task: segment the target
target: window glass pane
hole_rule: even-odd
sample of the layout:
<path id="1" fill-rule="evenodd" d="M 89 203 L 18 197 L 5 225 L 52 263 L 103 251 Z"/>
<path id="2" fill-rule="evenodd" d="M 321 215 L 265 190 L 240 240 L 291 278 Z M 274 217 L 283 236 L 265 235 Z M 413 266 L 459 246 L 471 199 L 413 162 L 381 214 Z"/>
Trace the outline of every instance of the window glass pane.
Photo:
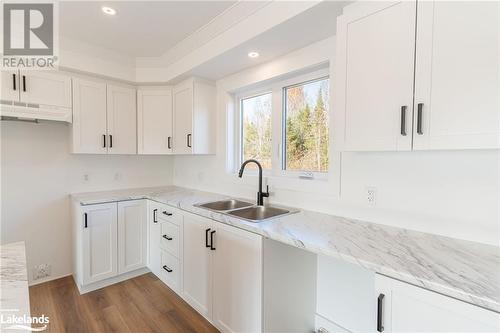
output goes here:
<path id="1" fill-rule="evenodd" d="M 300 171 L 327 172 L 328 168 L 328 150 L 329 136 L 328 132 L 329 98 L 329 79 L 327 78 L 285 88 L 285 105 L 284 116 L 285 120 L 284 124 L 285 128 L 285 161 L 284 166 L 285 170 Z"/>
<path id="2" fill-rule="evenodd" d="M 271 169 L 271 124 L 272 102 L 272 94 L 270 93 L 243 99 L 241 102 L 241 117 L 242 121 L 241 125 L 242 137 L 242 160 L 255 159 L 259 161 L 264 169 Z M 252 163 L 247 166 L 255 169 L 256 165 Z"/>

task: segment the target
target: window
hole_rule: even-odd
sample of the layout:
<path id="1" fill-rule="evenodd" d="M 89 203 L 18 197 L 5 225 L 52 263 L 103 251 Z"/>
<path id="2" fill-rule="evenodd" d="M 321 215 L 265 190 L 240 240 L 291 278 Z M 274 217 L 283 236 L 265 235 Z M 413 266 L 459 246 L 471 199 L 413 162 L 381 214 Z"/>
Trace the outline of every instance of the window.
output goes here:
<path id="1" fill-rule="evenodd" d="M 255 159 L 259 161 L 264 169 L 271 169 L 272 164 L 271 159 L 271 131 L 272 101 L 272 94 L 269 93 L 247 98 L 241 100 L 241 128 L 242 138 L 241 151 L 242 161 L 249 159 Z M 252 163 L 249 167 L 256 167 Z"/>
<path id="2" fill-rule="evenodd" d="M 260 90 L 245 93 L 237 97 L 239 111 L 237 119 L 237 142 L 236 149 L 237 153 L 236 166 L 248 159 L 255 159 L 260 162 L 268 175 L 297 177 L 318 178 L 326 179 L 329 168 L 329 104 L 329 86 L 328 69 L 323 69 L 315 72 L 299 76 L 267 86 L 262 86 Z M 252 163 L 248 167 L 256 167 Z"/>
<path id="3" fill-rule="evenodd" d="M 329 78 L 321 79 L 291 86 L 284 88 L 284 101 L 283 120 L 284 146 L 285 144 L 283 168 L 286 170 L 301 171 L 324 172 L 328 172 L 328 149 L 329 135 L 328 131 L 329 97 Z"/>

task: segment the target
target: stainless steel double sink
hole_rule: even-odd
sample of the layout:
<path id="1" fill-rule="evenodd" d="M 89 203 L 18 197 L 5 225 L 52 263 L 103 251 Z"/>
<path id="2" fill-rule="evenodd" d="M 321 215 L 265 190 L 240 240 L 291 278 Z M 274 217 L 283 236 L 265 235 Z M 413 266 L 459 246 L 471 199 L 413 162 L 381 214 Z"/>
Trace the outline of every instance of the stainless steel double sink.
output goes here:
<path id="1" fill-rule="evenodd" d="M 297 210 L 292 210 L 271 206 L 260 206 L 247 202 L 234 199 L 229 199 L 199 204 L 195 205 L 195 206 L 240 218 L 251 222 L 259 222 L 298 212 Z"/>

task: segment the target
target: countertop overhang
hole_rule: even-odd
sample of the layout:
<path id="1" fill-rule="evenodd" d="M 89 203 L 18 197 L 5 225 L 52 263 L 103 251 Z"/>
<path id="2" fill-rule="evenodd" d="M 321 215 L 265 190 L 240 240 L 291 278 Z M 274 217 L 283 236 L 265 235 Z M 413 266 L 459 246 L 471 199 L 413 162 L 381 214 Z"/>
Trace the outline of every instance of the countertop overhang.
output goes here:
<path id="1" fill-rule="evenodd" d="M 341 259 L 381 274 L 495 311 L 500 313 L 500 248 L 493 246 L 368 222 L 304 210 L 297 213 L 258 223 L 254 223 L 194 206 L 196 204 L 223 199 L 229 196 L 172 186 L 165 187 L 144 188 L 72 194 L 72 199 L 82 205 L 137 199 L 149 199 L 258 234 L 271 239 L 316 253 Z"/>

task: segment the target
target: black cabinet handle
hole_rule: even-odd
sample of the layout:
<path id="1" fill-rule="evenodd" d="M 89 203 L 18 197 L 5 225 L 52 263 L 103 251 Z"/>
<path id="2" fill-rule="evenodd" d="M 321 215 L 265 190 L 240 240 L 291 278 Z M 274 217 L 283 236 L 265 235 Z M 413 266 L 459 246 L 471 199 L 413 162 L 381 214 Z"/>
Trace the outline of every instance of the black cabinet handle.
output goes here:
<path id="1" fill-rule="evenodd" d="M 170 213 L 166 211 L 163 211 L 162 213 L 167 216 L 172 216 L 173 214 L 174 213 Z"/>
<path id="2" fill-rule="evenodd" d="M 423 103 L 418 103 L 417 108 L 417 134 L 422 135 L 423 135 L 423 113 Z"/>
<path id="3" fill-rule="evenodd" d="M 106 148 L 106 136 L 107 135 L 103 134 L 103 148 Z"/>
<path id="4" fill-rule="evenodd" d="M 191 136 L 192 136 L 191 134 L 187 134 L 187 147 L 191 148 Z"/>
<path id="5" fill-rule="evenodd" d="M 211 229 L 209 228 L 207 229 L 206 230 L 206 248 L 210 248 L 211 246 L 208 242 L 208 234 Z"/>
<path id="6" fill-rule="evenodd" d="M 158 223 L 157 217 L 157 213 L 158 209 L 154 209 L 153 212 L 153 221 L 154 223 Z"/>
<path id="7" fill-rule="evenodd" d="M 167 142 L 168 149 L 171 149 L 171 137 L 169 136 L 168 135 Z"/>
<path id="8" fill-rule="evenodd" d="M 88 226 L 88 214 L 86 213 L 84 213 L 84 228 L 87 228 Z"/>
<path id="9" fill-rule="evenodd" d="M 110 143 L 110 148 L 114 147 L 113 146 L 113 139 L 112 135 L 109 135 Z"/>
<path id="10" fill-rule="evenodd" d="M 169 241 L 173 240 L 173 238 L 166 235 L 163 235 L 162 237 Z"/>
<path id="11" fill-rule="evenodd" d="M 210 232 L 210 249 L 213 251 L 217 249 L 212 245 L 214 244 L 214 240 L 213 237 L 216 232 L 215 230 L 214 230 Z"/>
<path id="12" fill-rule="evenodd" d="M 168 267 L 169 266 L 163 265 L 163 269 L 170 273 L 170 272 L 174 271 Z"/>
<path id="13" fill-rule="evenodd" d="M 383 303 L 385 295 L 384 294 L 380 294 L 378 297 L 377 302 L 377 330 L 378 332 L 382 332 L 384 331 L 383 320 Z"/>
<path id="14" fill-rule="evenodd" d="M 17 88 L 16 85 L 16 74 L 12 74 L 13 78 L 13 89 L 15 92 Z"/>
<path id="15" fill-rule="evenodd" d="M 401 106 L 401 125 L 400 132 L 402 136 L 406 136 L 407 135 L 406 130 L 406 114 L 407 106 Z"/>
<path id="16" fill-rule="evenodd" d="M 26 92 L 26 76 L 25 75 L 21 76 L 23 77 L 23 91 Z"/>

